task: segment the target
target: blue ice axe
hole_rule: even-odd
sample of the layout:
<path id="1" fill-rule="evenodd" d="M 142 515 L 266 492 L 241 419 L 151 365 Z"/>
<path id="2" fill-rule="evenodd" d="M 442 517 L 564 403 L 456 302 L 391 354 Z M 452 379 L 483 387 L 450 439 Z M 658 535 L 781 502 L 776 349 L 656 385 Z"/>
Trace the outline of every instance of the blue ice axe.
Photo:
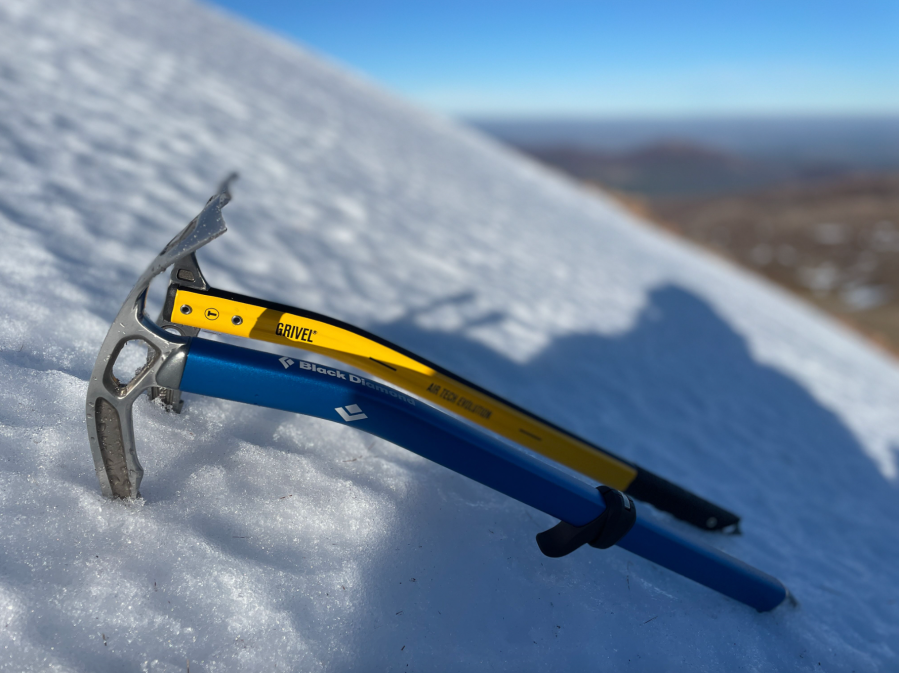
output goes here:
<path id="1" fill-rule="evenodd" d="M 86 408 L 88 432 L 97 475 L 104 495 L 117 498 L 137 498 L 143 473 L 136 453 L 131 410 L 135 400 L 148 388 L 177 390 L 314 416 L 351 426 L 394 443 L 561 520 L 557 526 L 536 536 L 539 547 L 549 557 L 563 556 L 586 544 L 603 549 L 614 544 L 761 611 L 772 610 L 789 596 L 788 590 L 776 579 L 708 545 L 687 538 L 650 519 L 637 516 L 635 502 L 622 492 L 602 487 L 598 489 L 525 452 L 393 388 L 352 373 L 299 360 L 166 331 L 145 315 L 145 300 L 151 280 L 168 267 L 193 256 L 195 251 L 227 230 L 220 211 L 230 200 L 227 181 L 193 221 L 164 248 L 135 284 L 105 338 L 89 383 Z M 147 362 L 128 383 L 119 382 L 112 370 L 124 346 L 130 341 L 142 342 L 148 349 Z"/>

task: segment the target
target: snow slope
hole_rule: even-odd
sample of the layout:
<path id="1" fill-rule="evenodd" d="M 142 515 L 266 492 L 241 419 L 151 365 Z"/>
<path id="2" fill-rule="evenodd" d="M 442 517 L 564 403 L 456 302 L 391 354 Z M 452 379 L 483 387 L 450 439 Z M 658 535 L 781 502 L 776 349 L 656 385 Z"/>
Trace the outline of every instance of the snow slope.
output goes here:
<path id="1" fill-rule="evenodd" d="M 867 671 L 899 669 L 899 500 L 896 481 L 899 433 L 899 367 L 817 313 L 723 263 L 648 228 L 601 196 L 589 194 L 465 130 L 416 110 L 303 50 L 187 0 L 0 0 L 0 671 L 184 671 L 216 671 L 399 670 Z M 381 334 L 744 515 L 743 537 L 714 537 L 671 522 L 782 579 L 801 602 L 762 615 L 621 550 L 584 550 L 558 561 L 541 557 L 533 536 L 554 521 L 387 443 L 323 421 L 189 395 L 181 417 L 140 402 L 135 409 L 145 500 L 131 505 L 103 500 L 94 476 L 84 424 L 83 401 L 96 350 L 129 288 L 158 249 L 197 212 L 220 179 L 233 168 L 243 174 L 225 214 L 231 231 L 200 254 L 213 285 L 326 312 Z"/>

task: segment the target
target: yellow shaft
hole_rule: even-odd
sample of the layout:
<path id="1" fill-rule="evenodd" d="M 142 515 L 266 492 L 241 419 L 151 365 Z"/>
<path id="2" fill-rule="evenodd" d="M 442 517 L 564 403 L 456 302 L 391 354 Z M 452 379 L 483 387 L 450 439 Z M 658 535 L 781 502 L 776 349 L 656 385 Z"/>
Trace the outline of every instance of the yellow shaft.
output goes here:
<path id="1" fill-rule="evenodd" d="M 413 358 L 355 332 L 329 323 L 247 303 L 192 291 L 178 289 L 170 321 L 177 324 L 299 348 L 327 356 L 355 367 L 415 394 L 430 402 L 615 489 L 624 491 L 638 474 L 634 468 L 567 434 L 445 373 L 437 371 Z M 190 307 L 186 314 L 180 307 Z"/>

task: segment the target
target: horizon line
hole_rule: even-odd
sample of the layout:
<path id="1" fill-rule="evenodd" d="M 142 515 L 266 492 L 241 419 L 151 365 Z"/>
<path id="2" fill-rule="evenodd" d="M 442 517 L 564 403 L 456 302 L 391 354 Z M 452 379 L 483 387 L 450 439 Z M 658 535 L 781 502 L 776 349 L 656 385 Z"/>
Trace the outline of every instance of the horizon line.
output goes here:
<path id="1" fill-rule="evenodd" d="M 571 122 L 587 121 L 592 122 L 684 121 L 804 121 L 809 120 L 840 121 L 863 121 L 878 120 L 899 122 L 899 110 L 891 112 L 804 112 L 767 113 L 763 112 L 727 113 L 707 112 L 666 114 L 662 113 L 530 113 L 447 113 L 448 117 L 465 121 L 538 122 L 552 121 Z"/>

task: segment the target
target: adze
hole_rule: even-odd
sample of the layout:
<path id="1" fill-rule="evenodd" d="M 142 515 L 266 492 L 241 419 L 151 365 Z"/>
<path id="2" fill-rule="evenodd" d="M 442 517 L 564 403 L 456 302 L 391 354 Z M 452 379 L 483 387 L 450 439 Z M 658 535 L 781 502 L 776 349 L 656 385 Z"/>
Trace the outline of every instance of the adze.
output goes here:
<path id="1" fill-rule="evenodd" d="M 227 230 L 221 211 L 231 198 L 227 180 L 195 219 L 165 247 L 137 281 L 120 310 L 103 343 L 89 383 L 86 406 L 88 432 L 96 470 L 104 495 L 116 498 L 138 498 L 143 473 L 136 451 L 132 417 L 132 403 L 148 388 L 158 388 L 174 405 L 179 402 L 172 391 L 182 391 L 309 415 L 348 425 L 392 442 L 561 520 L 555 527 L 536 536 L 540 550 L 549 557 L 563 556 L 586 544 L 603 549 L 614 544 L 761 611 L 772 610 L 790 595 L 778 580 L 706 544 L 686 538 L 658 522 L 637 515 L 635 502 L 624 492 L 605 486 L 596 488 L 510 444 L 401 391 L 358 375 L 313 363 L 198 338 L 198 326 L 178 326 L 181 334 L 173 334 L 151 320 L 145 313 L 146 294 L 153 278 L 174 264 L 173 277 L 199 291 L 209 291 L 196 263 L 195 251 Z M 128 383 L 121 383 L 112 372 L 123 347 L 131 341 L 143 342 L 148 350 L 147 362 Z M 230 300 L 261 307 L 260 316 L 266 311 L 302 316 L 300 309 L 266 305 L 259 300 L 233 295 Z M 344 324 L 328 322 L 367 338 L 378 339 Z M 431 364 L 435 372 L 472 386 Z M 499 399 L 474 386 L 492 400 Z"/>

